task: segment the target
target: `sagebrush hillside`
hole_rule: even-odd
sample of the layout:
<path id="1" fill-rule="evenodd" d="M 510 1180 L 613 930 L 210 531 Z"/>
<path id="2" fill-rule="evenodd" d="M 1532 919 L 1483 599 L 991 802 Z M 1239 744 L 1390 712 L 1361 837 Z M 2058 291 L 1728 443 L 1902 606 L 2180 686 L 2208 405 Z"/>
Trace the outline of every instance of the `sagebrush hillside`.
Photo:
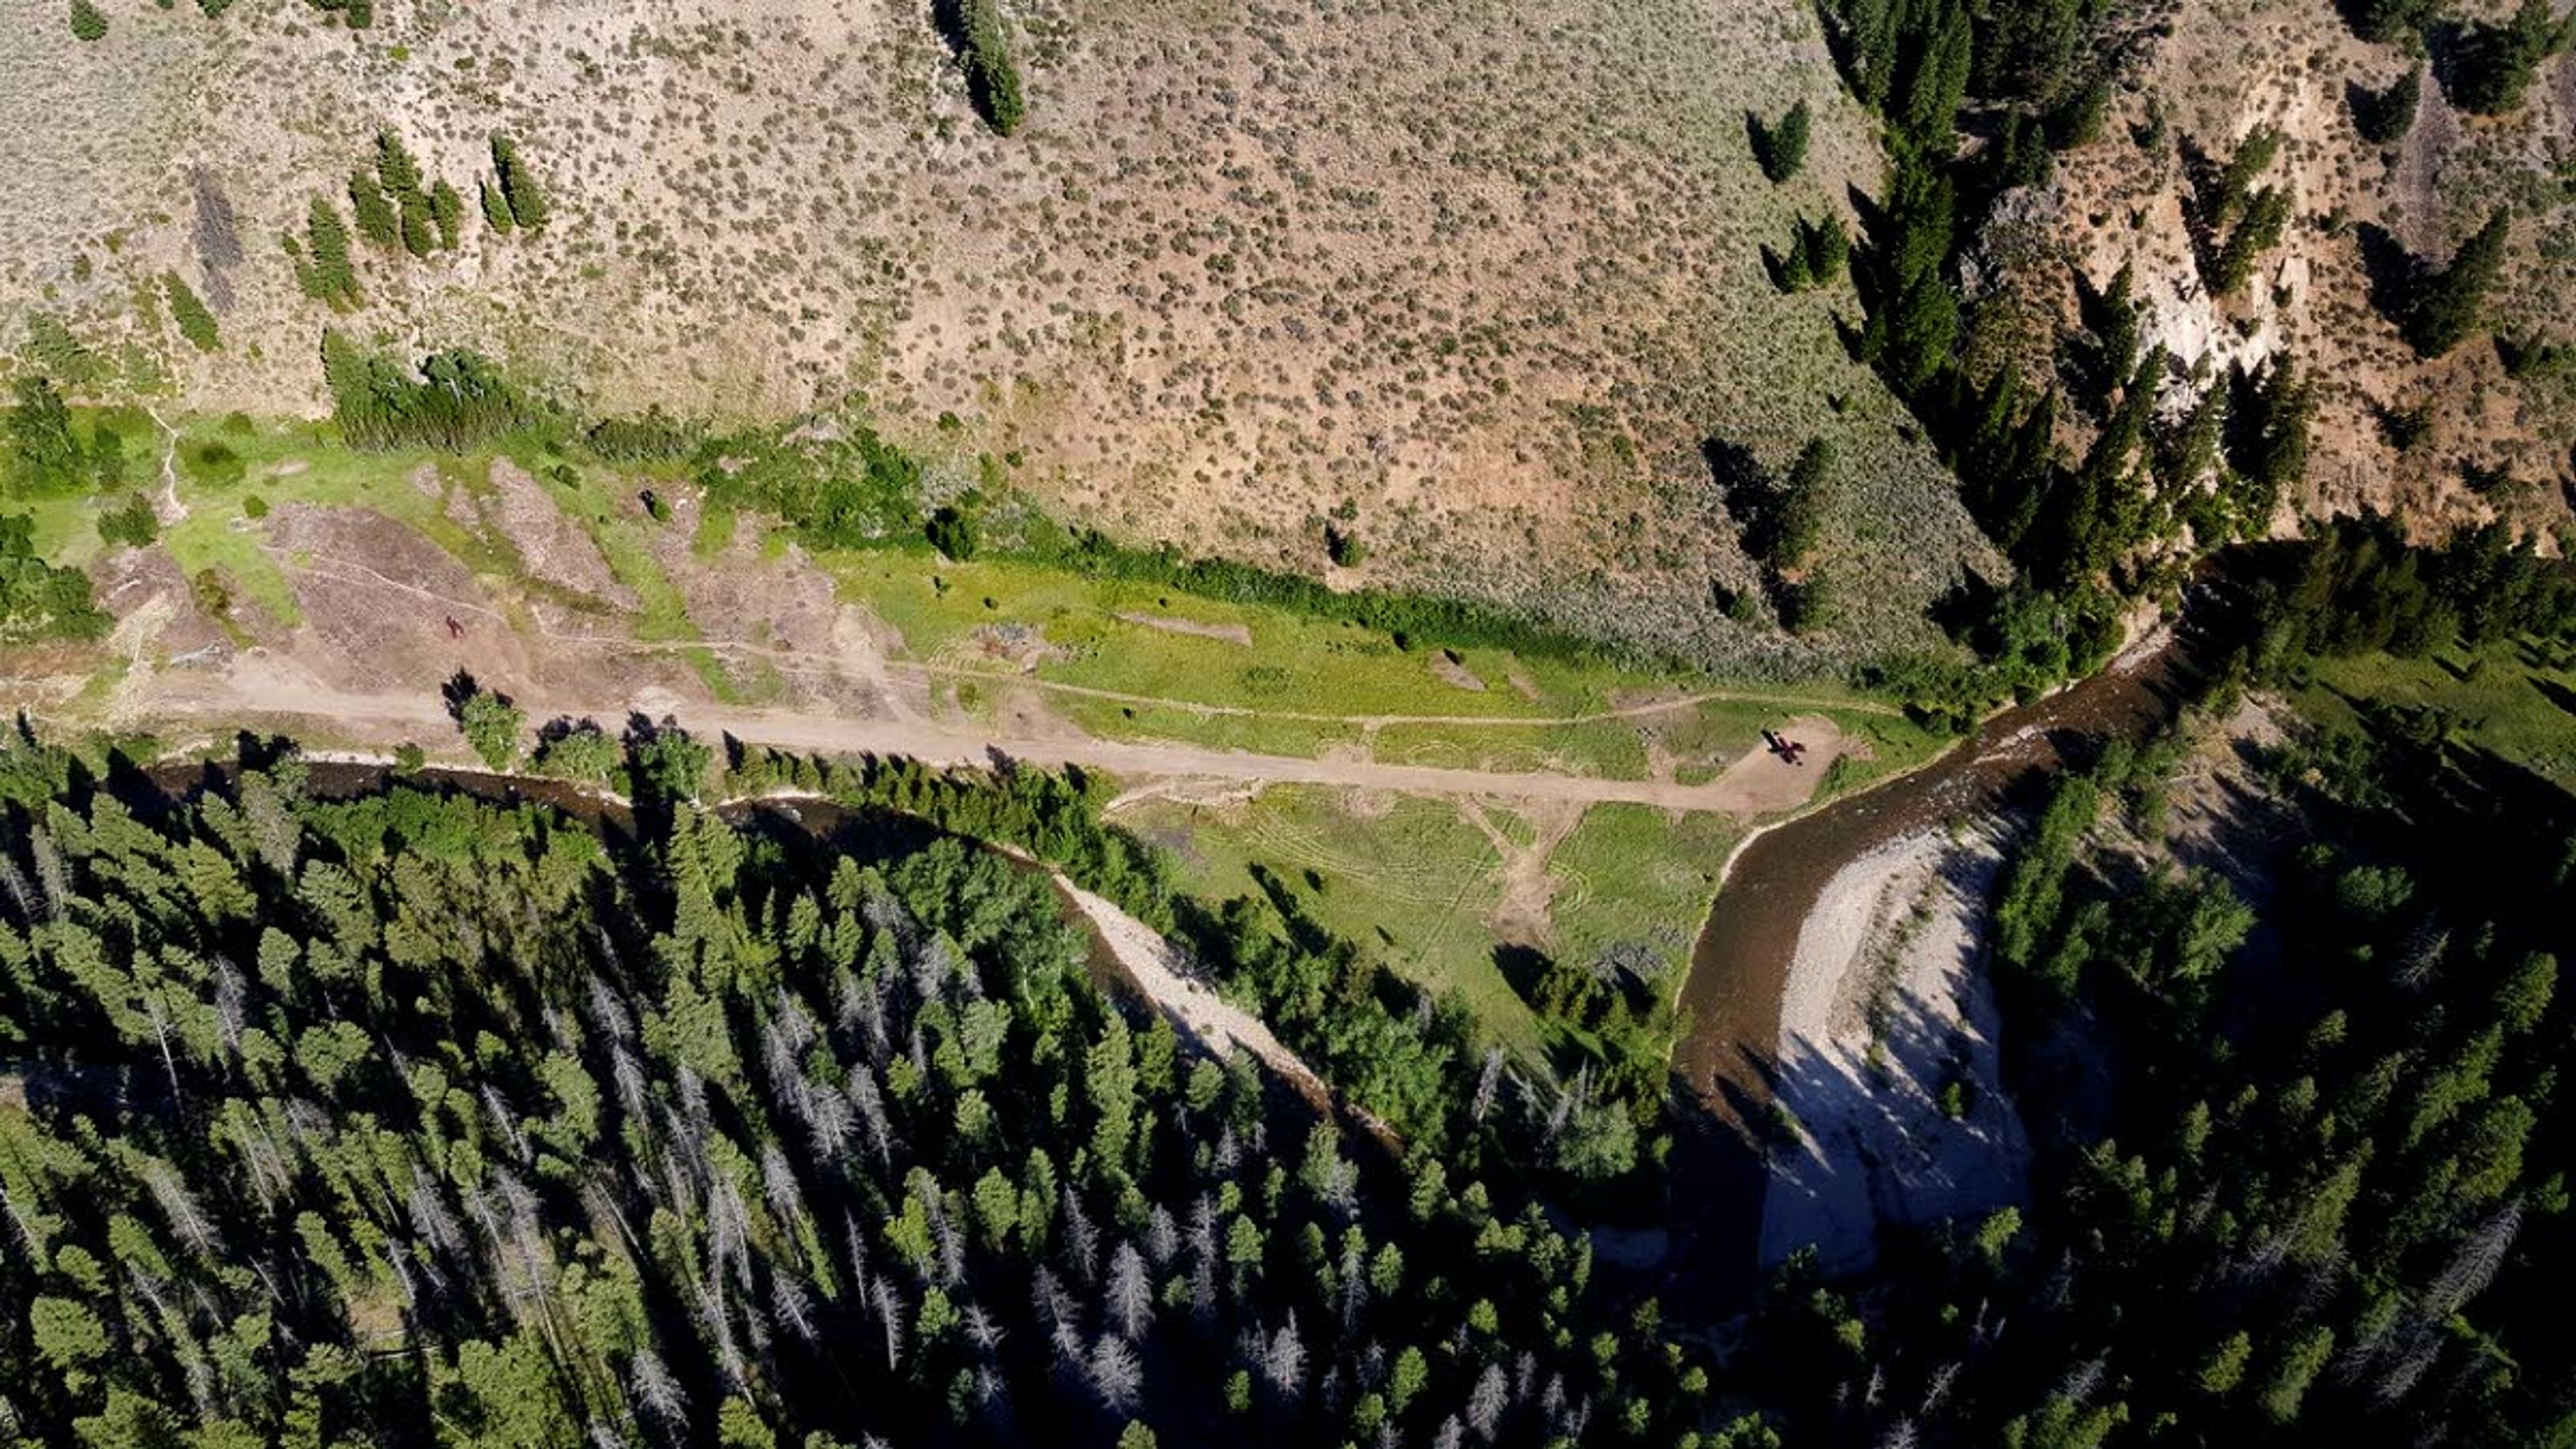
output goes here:
<path id="1" fill-rule="evenodd" d="M 1842 215 L 1883 164 L 1866 121 L 1836 87 L 1814 17 L 1799 4 L 1034 4 L 1008 7 L 1028 104 L 1014 136 L 986 128 L 926 7 L 763 6 L 711 23 L 696 6 L 383 6 L 355 32 L 301 2 L 250 0 L 211 20 L 193 8 L 120 10 L 96 42 L 30 19 L 0 42 L 0 125 L 38 141 L 0 184 L 13 219 L 0 259 L 9 344 L 85 344 L 124 385 L 165 388 L 204 410 L 319 411 L 318 337 L 326 324 L 401 347 L 476 346 L 600 409 L 779 418 L 859 392 L 894 429 L 1009 461 L 1016 479 L 1076 516 L 1131 536 L 1322 571 L 1328 513 L 1366 546 L 1359 576 L 1548 607 L 1575 623 L 1739 657 L 1781 647 L 1704 445 L 1719 439 L 1776 472 L 1814 435 L 1834 439 L 1848 477 L 1822 553 L 1842 609 L 1821 642 L 1847 655 L 1926 638 L 1920 607 L 1982 549 L 1936 462 L 1835 334 L 1840 288 L 1783 296 L 1764 268 L 1801 216 Z M 354 231 L 349 174 L 376 166 L 386 131 L 467 210 L 455 248 L 352 245 L 356 305 L 298 286 L 317 198 Z M 548 197 L 546 227 L 502 236 L 475 208 L 508 136 Z M 1754 162 L 1748 116 L 1776 117 L 1804 98 L 1815 114 L 1805 169 L 1775 186 Z M 204 297 L 221 325 L 220 351 L 187 346 L 164 314 L 167 272 Z"/>

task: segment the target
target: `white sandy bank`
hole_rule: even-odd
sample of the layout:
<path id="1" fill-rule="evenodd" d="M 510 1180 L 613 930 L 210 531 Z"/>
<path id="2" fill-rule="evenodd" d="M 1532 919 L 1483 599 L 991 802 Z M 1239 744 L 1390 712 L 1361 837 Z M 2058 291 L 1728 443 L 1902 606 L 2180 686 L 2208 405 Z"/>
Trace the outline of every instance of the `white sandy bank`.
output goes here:
<path id="1" fill-rule="evenodd" d="M 1981 962 L 1983 905 L 2001 859 L 1993 841 L 1926 832 L 1899 839 L 1846 866 L 1830 880 L 1801 930 L 1785 994 L 1779 1038 L 1779 1099 L 1805 1128 L 1800 1148 L 1774 1150 L 1764 1206 L 1761 1255 L 1766 1268 L 1811 1242 L 1829 1269 L 1861 1267 L 1873 1257 L 1878 1225 L 1982 1214 L 2026 1198 L 2029 1148 L 2022 1124 L 1999 1085 L 1998 1014 Z M 1942 1109 L 1943 1086 L 1962 1081 L 1969 1110 L 1956 1121 Z"/>

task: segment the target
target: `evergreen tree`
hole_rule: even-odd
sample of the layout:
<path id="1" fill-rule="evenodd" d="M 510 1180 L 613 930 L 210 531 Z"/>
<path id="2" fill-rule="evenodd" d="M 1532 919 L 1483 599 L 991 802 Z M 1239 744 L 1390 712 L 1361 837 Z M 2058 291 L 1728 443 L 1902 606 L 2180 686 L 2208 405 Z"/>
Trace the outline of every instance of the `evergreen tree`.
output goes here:
<path id="1" fill-rule="evenodd" d="M 2279 187 L 2265 187 L 2254 193 L 2245 205 L 2241 219 L 2230 231 L 2216 258 L 2209 281 L 2213 294 L 2231 296 L 2244 286 L 2261 256 L 2279 244 L 2285 234 L 2291 205 L 2288 193 Z"/>
<path id="2" fill-rule="evenodd" d="M 2472 22 L 2461 27 L 2454 42 L 2445 90 L 2463 110 L 2480 115 L 2501 115 L 2519 109 L 2541 64 L 2567 47 L 2576 28 L 2576 17 L 2561 21 L 2549 0 L 2524 0 L 2503 24 Z"/>
<path id="3" fill-rule="evenodd" d="M 1793 570 L 1803 567 L 1813 554 L 1835 502 L 1833 477 L 1834 449 L 1820 438 L 1810 440 L 1796 459 L 1779 494 L 1768 554 L 1774 567 Z"/>
<path id="4" fill-rule="evenodd" d="M 327 302 L 337 310 L 358 305 L 362 300 L 356 281 L 348 231 L 329 200 L 317 197 L 311 202 L 308 213 L 303 254 L 299 257 L 298 281 L 308 295 Z"/>
<path id="5" fill-rule="evenodd" d="M 401 217 L 371 171 L 361 169 L 351 172 L 347 188 L 359 234 L 378 248 L 391 251 L 402 245 Z"/>
<path id="6" fill-rule="evenodd" d="M 174 270 L 164 274 L 163 282 L 174 320 L 184 338 L 200 352 L 218 351 L 220 344 L 217 322 L 202 300 Z"/>
<path id="7" fill-rule="evenodd" d="M 70 28 L 76 37 L 85 42 L 94 42 L 104 37 L 108 30 L 108 21 L 90 0 L 71 0 L 69 11 Z"/>
<path id="8" fill-rule="evenodd" d="M 1777 123 L 1766 125 L 1757 116 L 1750 119 L 1750 128 L 1757 161 L 1765 176 L 1775 184 L 1784 183 L 1796 175 L 1803 166 L 1809 146 L 1812 117 L 1808 103 L 1802 99 L 1787 111 Z"/>
<path id="9" fill-rule="evenodd" d="M 1007 137 L 1015 133 L 1025 117 L 1025 101 L 1008 25 L 997 0 L 940 0 L 951 12 L 950 23 L 958 37 L 970 98 L 987 125 L 998 135 Z"/>
<path id="10" fill-rule="evenodd" d="M 2404 326 L 2409 342 L 2426 357 L 2443 356 L 2483 326 L 2486 300 L 2502 270 L 2512 222 L 2510 207 L 2498 206 L 2479 230 L 2455 252 L 2449 264 L 2426 278 L 2415 291 Z"/>
<path id="11" fill-rule="evenodd" d="M 2383 44 L 2420 44 L 2422 33 L 2441 13 L 2441 0 L 2339 0 L 2339 6 L 2355 33 L 2365 40 Z"/>
<path id="12" fill-rule="evenodd" d="M 2401 142 L 2412 128 L 2419 104 L 2424 67 L 2419 63 L 2383 91 L 2374 92 L 2357 88 L 2354 93 L 2354 118 L 2356 130 L 2365 141 L 2384 146 Z"/>
<path id="13" fill-rule="evenodd" d="M 417 163 L 398 134 L 390 130 L 380 130 L 375 138 L 378 178 L 385 193 L 397 198 L 422 189 L 423 175 Z"/>
<path id="14" fill-rule="evenodd" d="M 1847 269 L 1851 245 L 1849 236 L 1838 217 L 1829 214 L 1814 223 L 1800 223 L 1800 248 L 1811 286 L 1831 286 L 1840 280 Z"/>
<path id="15" fill-rule="evenodd" d="M 441 178 L 429 192 L 429 205 L 441 250 L 455 250 L 460 243 L 463 223 L 463 203 L 460 195 L 450 183 Z"/>
<path id="16" fill-rule="evenodd" d="M 399 212 L 399 230 L 404 247 L 414 258 L 426 258 L 439 249 L 440 241 L 429 198 L 422 192 L 415 190 L 401 194 Z"/>
<path id="17" fill-rule="evenodd" d="M 515 228 L 515 220 L 511 213 L 506 194 L 497 183 L 491 180 L 479 182 L 479 194 L 481 210 L 488 227 L 495 233 L 507 237 Z"/>
<path id="18" fill-rule="evenodd" d="M 507 204 L 507 214 L 517 229 L 533 232 L 542 230 L 551 209 L 542 188 L 523 160 L 514 141 L 505 136 L 495 136 L 490 144 L 500 191 Z M 487 218 L 492 213 L 488 200 L 486 206 Z"/>

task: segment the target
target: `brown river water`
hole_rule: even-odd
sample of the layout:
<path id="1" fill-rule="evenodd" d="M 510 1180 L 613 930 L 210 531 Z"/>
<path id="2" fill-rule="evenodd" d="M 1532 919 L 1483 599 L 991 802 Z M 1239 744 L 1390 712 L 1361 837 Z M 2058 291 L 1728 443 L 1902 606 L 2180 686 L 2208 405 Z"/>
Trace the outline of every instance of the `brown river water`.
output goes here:
<path id="1" fill-rule="evenodd" d="M 2216 608 L 2204 584 L 2175 632 L 2137 647 L 2100 674 L 1986 720 L 1964 743 L 1915 771 L 1759 833 L 1734 857 L 1697 942 L 1680 1002 L 1688 1028 L 1673 1058 L 1680 1126 L 1673 1151 L 1665 1308 L 1681 1319 L 1714 1322 L 1740 1307 L 1755 1283 L 1766 1171 L 1746 1125 L 1766 1106 L 1786 986 L 1801 929 L 1828 882 L 1842 867 L 1903 836 L 2029 802 L 2042 781 L 2068 764 L 2088 761 L 2113 737 L 2141 740 L 2175 717 L 2194 691 Z"/>

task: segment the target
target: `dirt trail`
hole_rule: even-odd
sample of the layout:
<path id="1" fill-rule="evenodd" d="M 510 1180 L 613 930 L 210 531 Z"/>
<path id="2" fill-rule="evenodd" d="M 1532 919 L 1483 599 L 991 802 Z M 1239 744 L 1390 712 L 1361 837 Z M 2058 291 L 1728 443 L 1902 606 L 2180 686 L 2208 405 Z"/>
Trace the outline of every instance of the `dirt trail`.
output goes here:
<path id="1" fill-rule="evenodd" d="M 1095 929 L 1104 946 L 1147 998 L 1186 1034 L 1220 1058 L 1241 1049 L 1318 1105 L 1329 1106 L 1333 1098 L 1325 1083 L 1257 1017 L 1230 1004 L 1209 987 L 1181 972 L 1172 946 L 1159 934 L 1113 903 L 1072 883 L 1057 873 L 1059 888 Z"/>
<path id="2" fill-rule="evenodd" d="M 669 715 L 704 738 L 726 733 L 745 742 L 805 752 L 907 755 L 938 763 L 983 765 L 998 754 L 1039 765 L 1083 765 L 1131 778 L 1182 777 L 1384 790 L 1426 795 L 1592 803 L 1636 803 L 1674 810 L 1752 815 L 1794 806 L 1782 790 L 1790 768 L 1740 764 L 1715 781 L 1694 785 L 1648 780 L 1617 780 L 1539 772 L 1497 772 L 1355 760 L 1266 755 L 1190 745 L 1106 740 L 1077 735 L 1021 736 L 920 720 L 623 699 L 557 698 L 526 691 L 516 701 L 536 720 L 565 716 L 617 719 L 633 708 Z M 296 664 L 264 651 L 251 651 L 219 670 L 165 673 L 138 690 L 128 706 L 137 719 L 187 719 L 222 726 L 259 719 L 326 725 L 338 732 L 437 741 L 450 737 L 454 728 L 435 690 L 360 691 L 331 686 Z M 1821 765 L 1795 771 L 1794 785 L 1811 790 Z"/>

